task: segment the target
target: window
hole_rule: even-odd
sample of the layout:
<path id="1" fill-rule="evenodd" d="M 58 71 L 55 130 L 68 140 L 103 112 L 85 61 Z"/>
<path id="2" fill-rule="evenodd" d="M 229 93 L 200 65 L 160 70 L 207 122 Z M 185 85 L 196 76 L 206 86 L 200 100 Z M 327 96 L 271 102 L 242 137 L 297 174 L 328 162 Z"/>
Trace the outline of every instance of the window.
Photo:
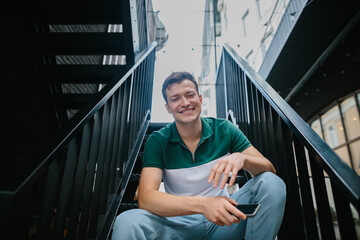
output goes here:
<path id="1" fill-rule="evenodd" d="M 339 157 L 351 167 L 352 167 L 357 174 L 360 175 L 360 119 L 359 121 L 360 113 L 359 106 L 360 98 L 360 94 L 358 91 L 345 99 L 338 100 L 336 104 L 329 107 L 327 111 L 321 113 L 316 118 L 312 120 L 310 125 L 317 134 L 324 139 L 326 143 L 330 146 Z"/>
<path id="2" fill-rule="evenodd" d="M 357 107 L 355 102 L 356 98 L 350 98 L 341 103 L 341 109 L 347 136 L 349 140 L 351 140 L 355 138 L 360 136 L 360 129 L 359 114 L 357 110 Z"/>
<path id="3" fill-rule="evenodd" d="M 255 0 L 256 2 L 256 6 L 258 15 L 258 19 L 261 19 L 262 15 L 261 6 L 261 2 L 260 4 L 261 0 Z"/>
<path id="4" fill-rule="evenodd" d="M 247 60 L 248 63 L 250 61 L 250 57 L 253 53 L 253 50 L 252 50 L 246 55 L 245 59 Z"/>
<path id="5" fill-rule="evenodd" d="M 267 54 L 266 53 L 268 50 L 273 38 L 272 29 L 271 27 L 271 29 L 267 35 L 261 42 L 261 47 L 262 55 L 263 57 Z"/>
<path id="6" fill-rule="evenodd" d="M 243 26 L 243 33 L 245 37 L 247 34 L 247 24 L 249 12 L 249 10 L 247 10 L 243 16 L 242 18 Z"/>
<path id="7" fill-rule="evenodd" d="M 339 107 L 336 105 L 324 114 L 322 115 L 321 120 L 323 126 L 324 132 L 324 136 L 325 140 L 332 148 L 336 147 L 345 142 L 344 129 L 342 123 L 340 114 Z"/>

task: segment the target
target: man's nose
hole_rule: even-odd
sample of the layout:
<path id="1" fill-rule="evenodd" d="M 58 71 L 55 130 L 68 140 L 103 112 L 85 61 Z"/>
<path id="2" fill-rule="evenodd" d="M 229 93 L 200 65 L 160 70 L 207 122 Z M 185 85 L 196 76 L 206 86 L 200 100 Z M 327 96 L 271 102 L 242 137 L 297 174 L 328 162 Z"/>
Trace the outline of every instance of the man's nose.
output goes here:
<path id="1" fill-rule="evenodd" d="M 182 97 L 182 104 L 185 105 L 189 105 L 190 104 L 189 100 L 185 97 Z"/>

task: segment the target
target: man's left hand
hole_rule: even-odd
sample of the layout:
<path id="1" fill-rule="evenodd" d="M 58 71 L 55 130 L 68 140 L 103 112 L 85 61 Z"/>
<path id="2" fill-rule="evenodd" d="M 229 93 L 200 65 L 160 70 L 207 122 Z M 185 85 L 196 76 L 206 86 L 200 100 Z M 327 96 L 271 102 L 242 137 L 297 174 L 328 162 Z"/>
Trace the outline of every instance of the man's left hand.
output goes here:
<path id="1" fill-rule="evenodd" d="M 238 171 L 242 169 L 244 167 L 245 155 L 241 153 L 237 152 L 236 152 L 221 158 L 217 161 L 211 170 L 209 175 L 208 177 L 208 181 L 209 183 L 213 182 L 214 189 L 218 186 L 222 173 L 223 175 L 222 179 L 220 183 L 220 188 L 222 189 L 224 188 L 230 174 L 231 172 L 231 177 L 229 182 L 229 186 L 232 186 L 235 182 Z"/>

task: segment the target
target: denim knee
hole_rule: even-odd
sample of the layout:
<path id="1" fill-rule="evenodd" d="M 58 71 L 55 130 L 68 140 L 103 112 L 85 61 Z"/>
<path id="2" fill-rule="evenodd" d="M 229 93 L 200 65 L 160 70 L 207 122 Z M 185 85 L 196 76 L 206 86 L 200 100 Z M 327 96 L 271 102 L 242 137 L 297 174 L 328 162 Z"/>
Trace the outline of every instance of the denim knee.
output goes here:
<path id="1" fill-rule="evenodd" d="M 280 201 L 278 202 L 282 203 L 285 201 L 286 197 L 286 186 L 283 180 L 275 174 L 274 174 L 270 172 L 265 172 L 257 176 L 261 183 L 261 187 L 265 192 L 266 190 L 267 199 L 275 202 Z"/>
<path id="2" fill-rule="evenodd" d="M 141 234 L 141 223 L 144 219 L 143 217 L 146 212 L 145 210 L 139 209 L 134 209 L 132 210 L 128 210 L 121 213 L 121 214 L 117 216 L 115 221 L 113 227 L 112 239 L 119 239 L 120 236 L 124 238 L 130 238 L 130 236 L 133 236 Z"/>

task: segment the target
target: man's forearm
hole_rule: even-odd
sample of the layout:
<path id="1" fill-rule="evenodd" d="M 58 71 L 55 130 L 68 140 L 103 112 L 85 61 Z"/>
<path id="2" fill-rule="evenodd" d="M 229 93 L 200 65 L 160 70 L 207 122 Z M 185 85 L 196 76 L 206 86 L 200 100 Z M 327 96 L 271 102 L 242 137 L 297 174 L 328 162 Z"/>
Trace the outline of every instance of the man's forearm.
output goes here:
<path id="1" fill-rule="evenodd" d="M 244 164 L 243 168 L 247 170 L 254 176 L 255 176 L 263 172 L 269 171 L 270 172 L 276 173 L 276 171 L 274 167 L 271 162 L 267 159 L 263 157 L 256 157 L 241 153 L 237 153 L 239 154 L 243 154 L 242 158 L 244 158 Z"/>
<path id="2" fill-rule="evenodd" d="M 139 207 L 143 209 L 147 210 L 157 215 L 164 217 L 176 216 L 187 215 L 202 213 L 204 197 L 198 196 L 177 196 L 169 194 L 155 190 L 150 190 L 145 193 L 140 192 L 139 197 Z"/>

